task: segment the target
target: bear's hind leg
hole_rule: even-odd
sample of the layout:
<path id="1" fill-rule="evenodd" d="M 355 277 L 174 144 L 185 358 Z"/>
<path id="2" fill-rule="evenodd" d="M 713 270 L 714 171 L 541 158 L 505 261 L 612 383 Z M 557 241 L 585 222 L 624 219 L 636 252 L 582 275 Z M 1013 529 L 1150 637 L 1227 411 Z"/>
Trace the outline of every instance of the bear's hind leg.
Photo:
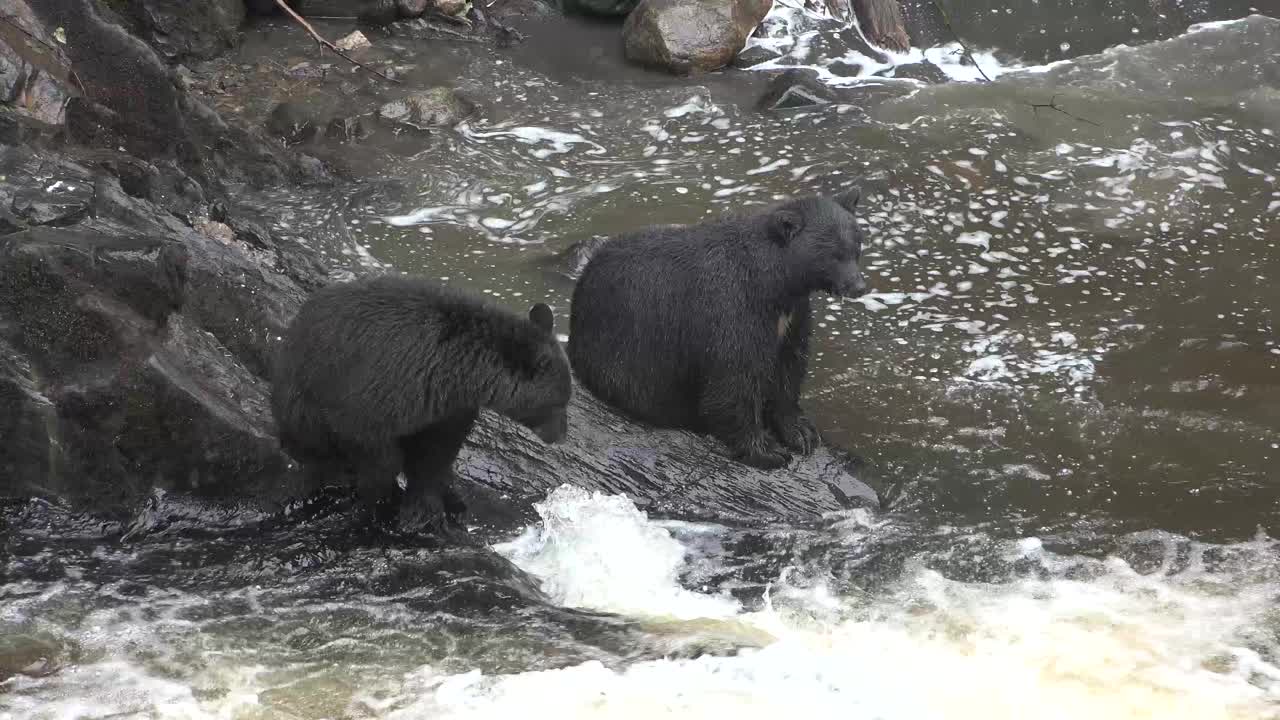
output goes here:
<path id="1" fill-rule="evenodd" d="M 728 446 L 738 461 L 765 470 L 783 467 L 790 461 L 790 456 L 774 437 L 765 430 L 763 420 L 764 404 L 763 400 L 764 384 L 748 375 L 726 373 L 714 377 L 704 386 L 699 401 L 700 422 L 704 427 Z"/>
<path id="2" fill-rule="evenodd" d="M 454 476 L 452 466 L 478 414 L 472 411 L 433 424 L 400 441 L 407 486 L 397 521 L 399 528 L 405 532 L 432 531 L 447 535 L 462 527 L 466 505 L 453 486 Z"/>

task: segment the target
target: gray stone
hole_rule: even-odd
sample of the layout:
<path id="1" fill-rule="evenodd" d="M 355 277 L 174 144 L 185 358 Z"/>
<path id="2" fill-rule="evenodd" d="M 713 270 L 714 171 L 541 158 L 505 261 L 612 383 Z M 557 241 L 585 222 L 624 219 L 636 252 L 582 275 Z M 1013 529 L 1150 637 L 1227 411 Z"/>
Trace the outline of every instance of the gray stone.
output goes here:
<path id="1" fill-rule="evenodd" d="M 397 7 L 400 18 L 415 18 L 420 16 L 427 11 L 431 4 L 431 0 L 397 0 Z"/>
<path id="2" fill-rule="evenodd" d="M 885 73 L 893 77 L 913 79 L 932 84 L 938 84 L 948 82 L 949 78 L 936 64 L 927 61 L 898 66 Z"/>
<path id="3" fill-rule="evenodd" d="M 784 72 L 774 78 L 758 102 L 757 107 L 762 110 L 782 110 L 824 105 L 834 101 L 835 97 L 831 90 L 816 80 L 811 73 L 797 69 Z"/>
<path id="4" fill-rule="evenodd" d="M 378 112 L 379 117 L 386 121 L 419 129 L 428 129 L 436 127 L 450 127 L 469 117 L 476 109 L 476 105 L 449 87 L 440 86 L 412 94 L 403 99 L 390 102 L 382 106 Z"/>
<path id="5" fill-rule="evenodd" d="M 745 69 L 766 62 L 777 59 L 781 55 L 776 51 L 761 45 L 755 45 L 747 47 L 737 54 L 732 62 L 732 66 L 736 68 Z"/>
<path id="6" fill-rule="evenodd" d="M 729 64 L 744 47 L 748 38 L 772 6 L 771 0 L 642 0 L 625 22 L 623 32 L 627 58 L 639 64 L 661 68 L 680 75 L 717 70 Z"/>
<path id="7" fill-rule="evenodd" d="M 49 180 L 46 187 L 24 189 L 17 192 L 14 197 L 12 207 L 14 214 L 30 225 L 65 225 L 77 222 L 88 214 L 94 198 L 93 184 L 86 182 L 72 179 L 70 180 Z"/>
<path id="8" fill-rule="evenodd" d="M 294 102 L 284 101 L 277 105 L 267 119 L 266 128 L 273 135 L 279 137 L 289 144 L 294 144 L 304 142 L 314 137 L 318 129 L 316 121 L 306 109 Z"/>

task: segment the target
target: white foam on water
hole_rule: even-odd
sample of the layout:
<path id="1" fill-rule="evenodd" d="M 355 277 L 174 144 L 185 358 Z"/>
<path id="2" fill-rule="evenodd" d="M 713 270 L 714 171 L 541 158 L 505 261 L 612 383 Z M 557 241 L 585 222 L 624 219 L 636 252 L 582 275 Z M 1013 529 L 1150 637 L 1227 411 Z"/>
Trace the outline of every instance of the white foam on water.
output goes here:
<path id="1" fill-rule="evenodd" d="M 636 615 L 661 616 L 684 619 L 706 617 L 732 617 L 741 609 L 735 600 L 690 592 L 680 587 L 676 577 L 684 563 L 686 549 L 663 528 L 652 523 L 626 497 L 589 492 L 567 485 L 555 490 L 546 501 L 534 505 L 543 521 L 510 542 L 494 548 L 541 581 L 544 589 L 558 604 Z M 624 572 L 619 573 L 618 558 L 628 558 Z"/>
<path id="2" fill-rule="evenodd" d="M 1280 670 L 1243 645 L 1238 637 L 1261 620 L 1275 598 L 1274 587 L 1229 587 L 1201 569 L 1185 577 L 1140 574 L 1118 559 L 1109 559 L 1088 580 L 1022 580 L 1005 584 L 959 583 L 921 566 L 910 569 L 897 589 L 879 600 L 840 598 L 821 586 L 800 590 L 780 582 L 766 611 L 737 614 L 737 621 L 758 627 L 778 639 L 762 648 L 741 650 L 736 656 L 643 661 L 615 670 L 593 661 L 561 669 L 493 676 L 476 671 L 444 676 L 422 667 L 405 678 L 404 693 L 385 718 L 508 718 L 514 715 L 555 718 L 775 718 L 801 715 L 899 720 L 1044 718 L 1050 720 L 1158 718 L 1162 720 L 1264 720 L 1280 712 Z M 675 583 L 682 551 L 673 538 L 623 498 L 565 487 L 553 491 L 538 508 L 544 522 L 501 549 L 518 564 L 539 577 L 554 597 L 574 605 L 646 615 L 694 615 L 701 609 L 720 619 L 733 607 L 718 597 L 701 596 Z M 1010 542 L 1010 555 L 1053 561 L 1037 537 Z"/>
<path id="3" fill-rule="evenodd" d="M 240 658 L 205 652 L 206 666 L 174 676 L 160 663 L 121 660 L 137 645 L 154 643 L 144 622 L 86 632 L 106 656 L 64 668 L 50 678 L 17 677 L 6 682 L 0 695 L 0 720 L 50 720 L 109 716 L 204 720 L 341 717 L 407 720 L 543 718 L 769 718 L 805 715 L 893 720 L 1020 720 L 1029 716 L 1051 720 L 1273 720 L 1280 711 L 1280 669 L 1256 648 L 1274 654 L 1275 567 L 1250 558 L 1274 557 L 1278 543 L 1265 537 L 1230 547 L 1236 561 L 1210 563 L 1193 548 L 1182 569 L 1141 574 L 1119 559 L 1094 560 L 1054 556 L 1036 536 L 1009 540 L 1002 549 L 1009 559 L 1037 563 L 1042 571 L 1001 583 L 961 582 L 911 559 L 899 581 L 873 595 L 843 596 L 809 566 L 789 566 L 773 584 L 762 609 L 748 612 L 732 599 L 681 586 L 683 571 L 716 563 L 715 554 L 695 554 L 725 532 L 716 525 L 654 522 L 624 497 L 561 486 L 536 506 L 542 522 L 496 548 L 538 579 L 557 604 L 663 621 L 667 633 L 687 621 L 691 634 L 706 630 L 708 618 L 731 635 L 754 640 L 735 655 L 624 661 L 612 668 L 594 660 L 558 669 L 492 675 L 476 670 L 450 672 L 428 665 L 390 676 L 380 688 L 328 688 L 329 680 L 285 690 L 252 655 Z M 869 542 L 880 532 L 894 532 L 892 519 L 861 511 L 829 517 L 831 538 L 849 544 Z M 333 690 L 350 698 L 337 714 L 331 697 L 310 708 L 314 693 Z M 1005 472 L 1037 477 L 1034 466 L 1009 465 Z M 86 623 L 92 629 L 115 616 L 106 609 Z M 164 622 L 188 624 L 172 612 Z M 297 699 L 281 708 L 281 692 Z"/>
<path id="4" fill-rule="evenodd" d="M 845 86 L 863 83 L 869 78 L 886 79 L 876 74 L 892 70 L 898 66 L 930 62 L 938 66 L 950 80 L 965 82 L 993 79 L 1007 73 L 1030 69 L 1029 66 L 1002 62 L 994 53 L 969 46 L 969 64 L 959 43 L 954 42 L 923 49 L 913 47 L 901 52 L 877 48 L 887 60 L 882 61 L 852 49 L 837 57 L 815 57 L 816 41 L 821 34 L 834 32 L 836 26 L 830 25 L 824 30 L 809 29 L 817 23 L 830 23 L 834 20 L 829 13 L 798 5 L 775 1 L 769 13 L 763 21 L 765 32 L 749 39 L 747 49 L 755 46 L 782 53 L 779 57 L 750 66 L 748 70 L 767 71 L 802 69 L 813 72 L 821 82 L 835 86 Z M 832 72 L 830 66 L 843 62 L 847 69 L 839 74 Z M 857 22 L 853 20 L 847 25 L 865 37 Z M 849 73 L 846 66 L 857 66 L 857 73 Z M 915 84 L 917 80 L 903 80 Z"/>

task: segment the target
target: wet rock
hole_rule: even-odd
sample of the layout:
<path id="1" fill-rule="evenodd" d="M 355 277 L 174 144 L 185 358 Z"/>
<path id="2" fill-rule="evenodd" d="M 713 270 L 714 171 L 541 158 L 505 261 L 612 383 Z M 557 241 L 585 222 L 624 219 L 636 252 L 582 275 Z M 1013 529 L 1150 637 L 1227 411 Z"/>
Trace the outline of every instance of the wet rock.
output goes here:
<path id="1" fill-rule="evenodd" d="M 945 83 L 949 81 L 948 76 L 936 64 L 926 61 L 897 66 L 880 74 L 890 77 L 912 79 L 931 84 Z"/>
<path id="2" fill-rule="evenodd" d="M 515 423 L 485 411 L 459 457 L 455 470 L 460 477 L 506 496 L 532 500 L 565 483 L 614 493 L 624 492 L 643 508 L 665 514 L 680 515 L 713 513 L 750 522 L 786 519 L 814 518 L 826 512 L 857 507 L 880 509 L 880 499 L 868 484 L 856 458 L 841 450 L 822 446 L 809 456 L 795 459 L 787 468 L 773 472 L 760 471 L 733 461 L 715 440 L 685 432 L 653 429 L 622 417 L 577 385 L 570 406 L 571 430 L 565 442 L 549 447 Z M 692 483 L 679 478 L 698 478 Z"/>
<path id="3" fill-rule="evenodd" d="M 832 74 L 843 77 L 857 77 L 862 73 L 863 69 L 861 65 L 842 60 L 838 60 L 829 64 L 827 68 Z"/>
<path id="4" fill-rule="evenodd" d="M 17 472 L 0 472 L 0 495 L 54 495 L 93 507 L 111 508 L 156 486 L 200 494 L 226 491 L 225 479 L 241 475 L 250 484 L 234 491 L 269 494 L 268 489 L 289 478 L 288 461 L 271 437 L 265 380 L 272 340 L 304 296 L 324 275 L 318 265 L 294 262 L 286 248 L 259 226 L 256 247 L 249 247 L 231 224 L 207 219 L 193 231 L 156 204 L 125 192 L 112 178 L 97 179 L 92 214 L 62 227 L 32 227 L 0 238 L 0 368 L 0 429 L 6 438 L 0 464 Z M 136 181 L 144 195 L 163 182 L 163 171 L 136 173 L 151 180 Z M 44 162 L 66 164 L 57 154 L 43 147 L 38 154 Z M 11 167 L 0 188 L 22 181 Z"/>
<path id="5" fill-rule="evenodd" d="M 125 3 L 112 3 L 111 7 L 138 29 L 140 36 L 165 57 L 172 60 L 207 59 L 217 56 L 236 45 L 239 40 L 239 29 L 246 17 L 246 3 L 242 0 L 131 0 Z"/>
<path id="6" fill-rule="evenodd" d="M 378 116 L 386 121 L 419 129 L 427 129 L 435 127 L 450 127 L 469 117 L 477 109 L 475 104 L 451 88 L 440 86 L 412 94 L 405 98 L 387 103 L 378 109 Z"/>
<path id="7" fill-rule="evenodd" d="M 25 133 L 25 128 L 21 120 L 12 113 L 0 111 L 0 144 L 13 146 L 22 143 Z"/>
<path id="8" fill-rule="evenodd" d="M 626 16 L 639 4 L 639 0 L 563 0 L 563 7 L 568 12 L 586 15 L 605 17 L 619 17 Z"/>
<path id="9" fill-rule="evenodd" d="M 731 64 L 734 68 L 745 69 L 766 62 L 772 61 L 780 57 L 781 53 L 776 50 L 760 45 L 753 45 L 746 48 L 737 54 Z"/>
<path id="10" fill-rule="evenodd" d="M 337 48 L 345 52 L 349 52 L 360 49 L 371 47 L 371 43 L 363 33 L 357 30 L 341 38 L 334 43 Z"/>
<path id="11" fill-rule="evenodd" d="M 728 65 L 745 45 L 748 37 L 769 11 L 772 4 L 769 0 L 642 0 L 627 19 L 623 29 L 626 57 L 634 62 L 680 74 L 712 71 Z"/>
<path id="12" fill-rule="evenodd" d="M 45 29 L 63 27 L 66 37 L 76 40 L 62 47 L 84 92 L 68 98 L 64 121 L 69 138 L 76 143 L 105 149 L 120 150 L 149 161 L 176 160 L 185 172 L 208 190 L 217 190 L 227 182 L 246 182 L 253 186 L 271 185 L 303 177 L 295 159 L 276 145 L 234 126 L 227 125 L 214 111 L 177 85 L 170 70 L 153 49 L 129 32 L 105 4 L 86 0 L 43 0 L 31 6 L 36 20 Z"/>
<path id="13" fill-rule="evenodd" d="M 51 125 L 59 125 L 63 120 L 63 108 L 68 97 L 67 72 L 68 61 L 51 33 L 46 32 L 36 19 L 27 4 L 21 0 L 6 0 L 0 3 L 0 10 L 8 21 L 0 24 L 0 101 L 30 117 Z"/>
<path id="14" fill-rule="evenodd" d="M 13 214 L 29 225 L 67 225 L 77 222 L 88 214 L 94 197 L 93 185 L 77 180 L 52 180 L 46 187 L 25 189 L 16 193 L 12 205 Z"/>
<path id="15" fill-rule="evenodd" d="M 470 6 L 470 0 L 432 0 L 432 7 L 438 12 L 449 17 L 457 17 L 465 14 Z"/>
<path id="16" fill-rule="evenodd" d="M 346 118 L 332 118 L 326 128 L 326 137 L 337 142 L 348 142 L 360 139 L 364 136 L 365 132 L 362 121 L 359 117 L 350 117 Z"/>
<path id="17" fill-rule="evenodd" d="M 305 142 L 314 137 L 318 129 L 315 120 L 309 112 L 298 104 L 290 101 L 280 102 L 273 110 L 266 121 L 266 128 L 273 135 L 282 139 L 289 144 Z"/>
<path id="18" fill-rule="evenodd" d="M 290 77 L 301 79 L 319 80 L 324 78 L 327 74 L 326 67 L 303 61 L 290 67 L 286 70 L 286 74 Z"/>
<path id="19" fill-rule="evenodd" d="M 783 72 L 771 81 L 765 92 L 757 103 L 757 108 L 765 111 L 783 110 L 828 104 L 835 100 L 834 92 L 814 78 L 812 73 L 797 69 Z"/>

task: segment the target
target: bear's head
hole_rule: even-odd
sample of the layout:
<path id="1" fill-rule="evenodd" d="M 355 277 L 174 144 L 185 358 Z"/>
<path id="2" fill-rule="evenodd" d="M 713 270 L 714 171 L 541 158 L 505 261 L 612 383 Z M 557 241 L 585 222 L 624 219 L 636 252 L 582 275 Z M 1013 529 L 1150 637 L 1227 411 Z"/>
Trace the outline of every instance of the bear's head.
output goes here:
<path id="1" fill-rule="evenodd" d="M 539 438 L 548 443 L 559 443 L 568 435 L 567 408 L 572 392 L 571 370 L 564 350 L 554 333 L 554 316 L 549 306 L 538 302 L 529 310 L 529 319 L 539 335 L 539 341 L 534 347 L 535 356 L 531 360 L 531 378 L 522 384 L 515 403 L 503 413 L 532 430 Z"/>
<path id="2" fill-rule="evenodd" d="M 837 296 L 856 298 L 869 292 L 860 265 L 865 237 L 855 217 L 855 211 L 860 198 L 860 190 L 856 187 L 834 197 L 810 197 L 794 200 L 772 210 L 768 217 L 770 237 L 784 249 L 789 278 L 805 292 L 821 290 Z"/>

